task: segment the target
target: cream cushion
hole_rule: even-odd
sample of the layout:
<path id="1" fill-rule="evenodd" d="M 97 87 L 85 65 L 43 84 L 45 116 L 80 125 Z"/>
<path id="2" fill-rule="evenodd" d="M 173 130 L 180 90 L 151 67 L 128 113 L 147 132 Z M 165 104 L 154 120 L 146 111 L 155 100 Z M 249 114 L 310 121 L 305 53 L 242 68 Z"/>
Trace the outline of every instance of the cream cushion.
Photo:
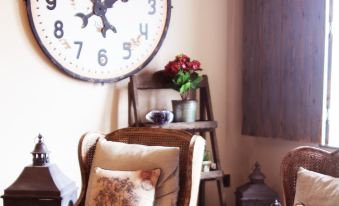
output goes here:
<path id="1" fill-rule="evenodd" d="M 91 192 L 88 194 L 89 198 L 89 205 L 111 205 L 113 206 L 118 205 L 145 206 L 154 206 L 155 190 L 156 184 L 160 175 L 160 169 L 149 170 L 127 171 L 117 171 L 105 170 L 97 167 L 94 168 L 93 181 Z"/>
<path id="2" fill-rule="evenodd" d="M 296 192 L 294 202 L 294 206 L 298 203 L 302 203 L 306 206 L 339 206 L 339 178 L 335 178 L 327 175 L 322 174 L 307 170 L 301 167 L 300 167 L 297 174 Z"/>
<path id="3" fill-rule="evenodd" d="M 179 148 L 177 147 L 149 146 L 133 144 L 127 144 L 119 142 L 108 141 L 104 138 L 99 138 L 98 142 L 97 142 L 88 184 L 87 194 L 90 194 L 92 188 L 93 178 L 93 171 L 95 167 L 100 167 L 109 170 L 131 171 L 140 170 L 151 170 L 157 168 L 161 169 L 161 172 L 156 189 L 155 200 L 155 206 L 169 206 L 176 205 L 179 188 Z M 86 195 L 85 205 L 88 206 L 88 196 Z"/>

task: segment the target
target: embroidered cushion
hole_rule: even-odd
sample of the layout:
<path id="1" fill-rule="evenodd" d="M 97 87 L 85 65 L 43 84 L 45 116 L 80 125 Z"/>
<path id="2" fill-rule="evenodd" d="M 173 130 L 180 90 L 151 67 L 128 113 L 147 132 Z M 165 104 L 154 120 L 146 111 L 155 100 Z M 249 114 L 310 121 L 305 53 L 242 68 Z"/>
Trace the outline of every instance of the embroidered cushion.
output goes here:
<path id="1" fill-rule="evenodd" d="M 89 204 L 87 205 L 93 206 L 102 205 L 118 206 L 122 205 L 137 206 L 153 206 L 154 202 L 156 184 L 160 175 L 160 169 L 149 170 L 129 171 L 115 171 L 107 170 L 96 167 L 93 174 L 92 179 L 92 189 L 88 195 L 89 197 Z"/>
<path id="2" fill-rule="evenodd" d="M 145 170 L 151 170 L 155 168 L 160 168 L 161 172 L 156 189 L 155 200 L 155 206 L 169 206 L 176 205 L 178 197 L 179 185 L 179 147 L 148 146 L 135 144 L 129 144 L 118 142 L 108 141 L 104 138 L 99 138 L 98 142 L 97 142 L 88 184 L 87 193 L 88 195 L 90 193 L 92 188 L 93 168 L 98 167 L 104 168 L 110 170 L 128 171 Z M 86 206 L 88 205 L 88 199 L 86 194 Z"/>

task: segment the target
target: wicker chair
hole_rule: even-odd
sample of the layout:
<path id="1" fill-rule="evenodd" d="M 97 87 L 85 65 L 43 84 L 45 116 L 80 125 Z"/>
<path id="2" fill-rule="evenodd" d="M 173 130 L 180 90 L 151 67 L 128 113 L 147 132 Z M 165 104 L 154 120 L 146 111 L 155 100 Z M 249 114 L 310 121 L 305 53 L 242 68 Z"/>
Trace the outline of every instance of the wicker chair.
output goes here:
<path id="1" fill-rule="evenodd" d="M 179 171 L 180 175 L 179 179 L 180 189 L 178 203 L 179 206 L 183 206 L 196 205 L 198 197 L 201 169 L 202 162 L 205 144 L 205 140 L 199 136 L 193 136 L 189 133 L 184 131 L 156 128 L 132 128 L 127 128 L 118 130 L 106 135 L 95 133 L 86 133 L 80 140 L 78 148 L 78 153 L 82 179 L 82 186 L 79 198 L 75 204 L 77 206 L 84 206 L 87 187 L 91 166 L 97 140 L 100 136 L 104 136 L 108 141 L 115 141 L 133 144 L 141 144 L 151 146 L 167 146 L 180 147 L 179 162 Z"/>
<path id="2" fill-rule="evenodd" d="M 296 185 L 297 173 L 299 166 L 309 170 L 320 173 L 328 175 L 335 177 L 339 177 L 339 150 L 332 153 L 318 148 L 310 147 L 298 147 L 287 154 L 282 161 L 281 170 L 282 179 L 283 187 L 285 202 L 285 206 L 293 206 L 294 199 L 296 190 Z"/>

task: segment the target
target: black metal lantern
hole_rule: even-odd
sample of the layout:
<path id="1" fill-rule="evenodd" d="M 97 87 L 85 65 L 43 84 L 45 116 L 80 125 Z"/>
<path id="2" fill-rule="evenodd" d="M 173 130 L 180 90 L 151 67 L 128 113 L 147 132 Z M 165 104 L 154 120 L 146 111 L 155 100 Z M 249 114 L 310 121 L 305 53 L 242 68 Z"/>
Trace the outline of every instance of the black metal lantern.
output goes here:
<path id="1" fill-rule="evenodd" d="M 77 194 L 76 184 L 64 175 L 55 164 L 49 164 L 49 152 L 46 146 L 42 140 L 43 136 L 39 135 L 39 140 L 32 153 L 33 157 L 33 166 L 26 166 L 15 182 L 4 191 L 4 195 L 2 197 L 4 202 L 4 206 L 71 206 L 75 202 Z"/>
<path id="2" fill-rule="evenodd" d="M 33 156 L 33 166 L 43 166 L 49 163 L 49 152 L 47 148 L 47 147 L 42 140 L 43 137 L 40 133 L 38 137 L 39 140 L 37 144 L 36 144 L 34 149 L 31 153 Z"/>
<path id="3" fill-rule="evenodd" d="M 261 172 L 261 168 L 258 162 L 256 162 L 255 167 L 253 171 L 249 176 L 250 182 L 247 183 L 237 188 L 236 193 L 235 191 L 236 197 L 236 206 L 269 206 L 274 205 L 276 201 L 278 198 L 278 194 L 264 183 L 265 177 L 265 175 Z"/>

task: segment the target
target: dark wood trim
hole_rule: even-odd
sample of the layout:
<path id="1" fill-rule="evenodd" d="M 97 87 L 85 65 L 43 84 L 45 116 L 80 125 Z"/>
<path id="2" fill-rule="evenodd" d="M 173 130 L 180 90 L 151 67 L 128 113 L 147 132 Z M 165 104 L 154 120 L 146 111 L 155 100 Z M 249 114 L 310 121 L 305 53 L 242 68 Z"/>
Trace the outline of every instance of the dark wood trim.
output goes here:
<path id="1" fill-rule="evenodd" d="M 279 138 L 317 143 L 321 143 L 323 122 L 322 115 L 323 109 L 325 34 L 325 22 L 326 0 L 276 0 L 272 1 L 260 0 L 249 0 L 244 2 L 243 65 L 243 74 L 242 99 L 243 115 L 242 134 L 252 136 Z"/>

